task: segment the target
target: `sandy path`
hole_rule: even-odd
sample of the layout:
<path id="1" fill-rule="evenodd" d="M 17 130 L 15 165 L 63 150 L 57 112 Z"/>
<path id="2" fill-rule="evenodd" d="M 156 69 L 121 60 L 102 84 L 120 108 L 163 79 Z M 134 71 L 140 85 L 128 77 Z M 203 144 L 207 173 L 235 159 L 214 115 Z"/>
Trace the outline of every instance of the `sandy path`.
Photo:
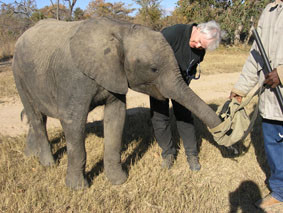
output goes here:
<path id="1" fill-rule="evenodd" d="M 230 91 L 237 79 L 240 73 L 222 73 L 224 74 L 206 75 L 203 74 L 199 80 L 192 81 L 191 87 L 204 101 L 209 102 L 215 99 L 228 97 Z M 4 103 L 0 103 L 0 134 L 5 135 L 14 136 L 22 134 L 27 132 L 28 124 L 24 121 L 23 123 L 20 119 L 20 114 L 23 108 L 20 100 L 16 99 L 16 100 L 5 101 Z M 149 107 L 149 100 L 148 96 L 141 93 L 138 93 L 130 89 L 127 95 L 127 108 L 129 109 L 137 107 Z M 101 120 L 103 117 L 103 107 L 98 107 L 90 113 L 88 118 L 88 122 L 92 122 L 96 120 Z M 60 125 L 59 121 L 55 119 L 49 118 L 47 124 L 48 128 L 58 127 Z"/>

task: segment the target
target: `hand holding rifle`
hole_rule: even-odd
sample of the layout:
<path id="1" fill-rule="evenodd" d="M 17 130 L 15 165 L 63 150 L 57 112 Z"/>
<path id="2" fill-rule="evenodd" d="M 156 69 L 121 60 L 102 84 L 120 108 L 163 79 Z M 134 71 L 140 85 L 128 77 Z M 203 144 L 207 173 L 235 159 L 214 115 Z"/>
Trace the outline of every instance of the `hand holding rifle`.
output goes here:
<path id="1" fill-rule="evenodd" d="M 270 88 L 274 88 L 274 91 L 281 109 L 283 112 L 283 98 L 278 86 L 280 83 L 280 82 L 276 68 L 272 70 L 268 59 L 262 43 L 260 38 L 258 34 L 256 29 L 253 29 L 252 32 L 255 37 L 255 40 L 259 49 L 262 58 L 266 69 L 268 73 L 265 77 L 266 77 L 266 80 L 263 82 L 266 84 L 270 86 L 272 87 Z"/>
<path id="2" fill-rule="evenodd" d="M 281 83 L 277 72 L 277 69 L 276 68 L 271 71 L 273 72 L 271 72 L 266 75 L 265 74 L 265 78 L 266 80 L 264 82 L 265 85 L 269 85 L 271 88 L 275 88 Z"/>

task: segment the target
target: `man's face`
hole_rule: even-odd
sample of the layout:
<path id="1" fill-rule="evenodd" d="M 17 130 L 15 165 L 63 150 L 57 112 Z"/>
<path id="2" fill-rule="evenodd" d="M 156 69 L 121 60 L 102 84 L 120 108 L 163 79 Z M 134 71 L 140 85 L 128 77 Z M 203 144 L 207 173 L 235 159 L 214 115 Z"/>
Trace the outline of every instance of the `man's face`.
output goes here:
<path id="1" fill-rule="evenodd" d="M 189 44 L 191 48 L 202 49 L 207 49 L 207 48 L 209 44 L 212 40 L 210 39 L 206 39 L 205 35 L 202 33 L 201 33 L 199 28 L 195 27 L 193 27 L 193 29 L 190 40 Z"/>

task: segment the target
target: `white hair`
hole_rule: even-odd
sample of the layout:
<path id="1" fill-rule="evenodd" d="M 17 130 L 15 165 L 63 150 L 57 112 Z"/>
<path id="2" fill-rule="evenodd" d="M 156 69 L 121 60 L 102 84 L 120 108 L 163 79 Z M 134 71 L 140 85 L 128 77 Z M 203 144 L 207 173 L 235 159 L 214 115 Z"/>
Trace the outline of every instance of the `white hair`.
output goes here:
<path id="1" fill-rule="evenodd" d="M 207 49 L 209 50 L 213 50 L 217 48 L 219 45 L 221 41 L 225 36 L 226 33 L 223 31 L 221 31 L 220 25 L 216 22 L 213 20 L 208 22 L 198 24 L 197 26 L 200 30 L 201 33 L 205 34 L 205 35 L 208 40 L 212 40 L 213 41 L 209 42 Z"/>

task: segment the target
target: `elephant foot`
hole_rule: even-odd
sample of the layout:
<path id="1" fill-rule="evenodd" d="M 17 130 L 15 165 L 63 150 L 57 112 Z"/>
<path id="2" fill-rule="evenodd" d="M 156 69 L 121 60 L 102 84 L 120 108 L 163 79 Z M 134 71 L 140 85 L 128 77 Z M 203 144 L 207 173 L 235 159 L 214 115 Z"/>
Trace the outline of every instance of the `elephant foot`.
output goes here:
<path id="1" fill-rule="evenodd" d="M 55 164 L 55 161 L 52 154 L 51 155 L 51 151 L 50 153 L 40 153 L 39 158 L 39 162 L 40 160 L 41 165 L 46 166 L 51 166 Z"/>
<path id="2" fill-rule="evenodd" d="M 85 179 L 83 175 L 67 175 L 65 182 L 67 187 L 73 189 L 73 190 L 77 190 L 84 189 L 89 187 L 89 184 L 87 180 Z"/>
<path id="3" fill-rule="evenodd" d="M 25 156 L 30 157 L 36 156 L 36 158 L 39 154 L 39 150 L 36 148 L 26 147 L 24 150 L 24 152 Z"/>
<path id="4" fill-rule="evenodd" d="M 55 161 L 51 153 L 41 153 L 36 149 L 31 149 L 27 147 L 26 147 L 24 151 L 25 156 L 30 157 L 38 157 L 41 165 L 46 166 L 51 166 L 55 164 Z"/>
<path id="5" fill-rule="evenodd" d="M 122 169 L 120 165 L 119 166 L 115 166 L 111 165 L 111 166 L 108 165 L 106 169 L 105 167 L 105 174 L 109 181 L 114 185 L 118 185 L 122 184 L 126 181 L 128 177 L 127 175 Z"/>

